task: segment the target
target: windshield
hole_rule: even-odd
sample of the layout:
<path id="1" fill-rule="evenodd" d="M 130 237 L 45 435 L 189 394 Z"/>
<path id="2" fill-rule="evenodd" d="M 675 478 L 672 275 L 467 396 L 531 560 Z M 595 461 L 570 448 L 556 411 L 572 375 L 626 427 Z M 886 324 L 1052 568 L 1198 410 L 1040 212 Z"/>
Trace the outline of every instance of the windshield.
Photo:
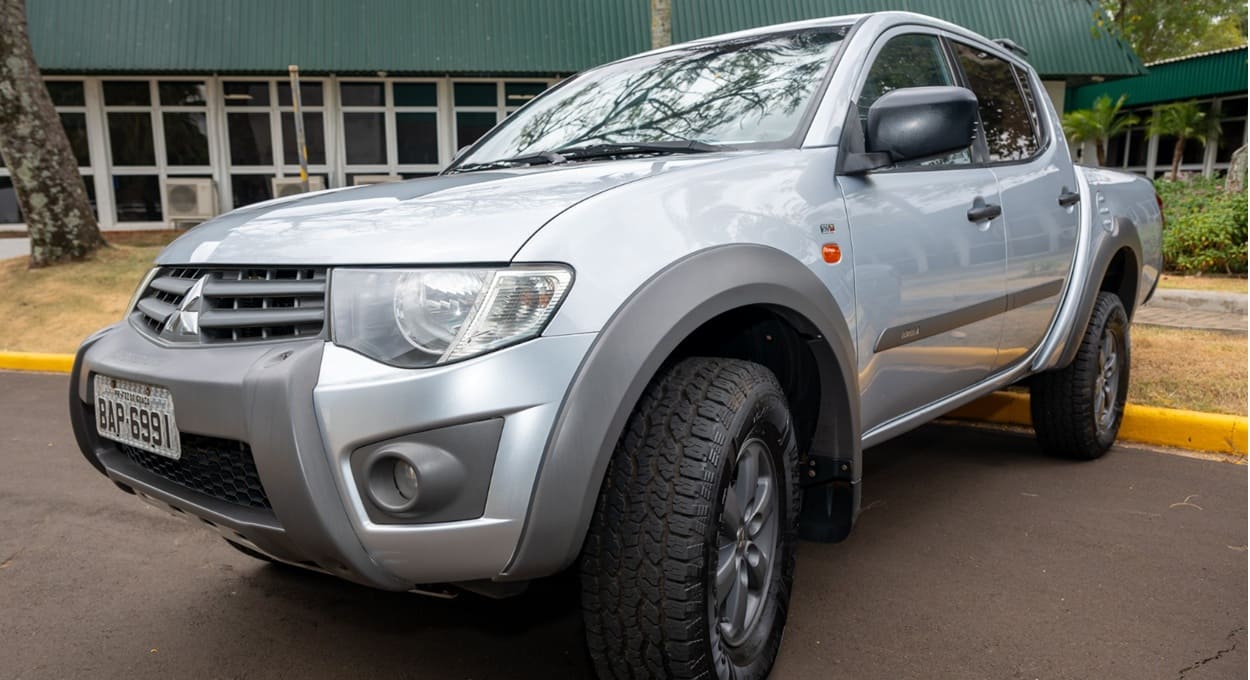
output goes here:
<path id="1" fill-rule="evenodd" d="M 539 98 L 507 119 L 457 165 L 466 167 L 590 145 L 650 144 L 675 141 L 733 147 L 786 142 L 797 130 L 837 48 L 850 27 L 844 25 L 765 35 L 682 48 L 610 64 L 578 75 Z"/>

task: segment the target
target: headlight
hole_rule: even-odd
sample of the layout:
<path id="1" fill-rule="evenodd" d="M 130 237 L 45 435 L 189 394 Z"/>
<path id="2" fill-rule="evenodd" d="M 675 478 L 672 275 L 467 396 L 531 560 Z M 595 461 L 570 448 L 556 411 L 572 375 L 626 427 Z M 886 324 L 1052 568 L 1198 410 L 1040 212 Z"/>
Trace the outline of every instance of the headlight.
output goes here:
<path id="1" fill-rule="evenodd" d="M 332 334 L 334 342 L 382 362 L 401 367 L 431 366 L 467 358 L 537 336 L 549 321 L 567 290 L 573 275 L 568 269 L 556 266 L 531 266 L 500 269 L 333 269 L 331 291 Z"/>

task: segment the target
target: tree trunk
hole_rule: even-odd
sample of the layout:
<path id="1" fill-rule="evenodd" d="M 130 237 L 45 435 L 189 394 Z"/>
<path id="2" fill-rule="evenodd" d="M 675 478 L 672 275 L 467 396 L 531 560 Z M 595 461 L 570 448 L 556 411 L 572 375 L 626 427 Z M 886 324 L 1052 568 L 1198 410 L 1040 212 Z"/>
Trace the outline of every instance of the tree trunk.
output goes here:
<path id="1" fill-rule="evenodd" d="M 651 24 L 651 49 L 656 49 L 668 46 L 672 43 L 671 0 L 651 0 L 650 6 Z"/>
<path id="2" fill-rule="evenodd" d="M 1242 192 L 1246 191 L 1247 183 L 1247 147 L 1244 145 L 1233 153 L 1230 162 L 1230 166 L 1226 176 L 1225 187 L 1226 191 L 1233 192 Z"/>
<path id="3" fill-rule="evenodd" d="M 1178 179 L 1179 175 L 1179 166 L 1182 159 L 1186 140 L 1183 136 L 1179 136 L 1175 144 L 1171 168 L 1171 173 L 1170 178 L 1174 181 Z"/>
<path id="4" fill-rule="evenodd" d="M 1108 142 L 1105 140 L 1099 140 L 1095 142 L 1096 157 L 1097 163 L 1099 167 L 1106 167 L 1106 149 Z"/>
<path id="5" fill-rule="evenodd" d="M 0 153 L 8 167 L 21 211 L 31 238 L 31 267 L 38 267 L 65 261 L 81 259 L 105 245 L 90 205 L 77 163 L 55 108 L 45 88 L 29 42 L 24 0 L 0 0 Z"/>

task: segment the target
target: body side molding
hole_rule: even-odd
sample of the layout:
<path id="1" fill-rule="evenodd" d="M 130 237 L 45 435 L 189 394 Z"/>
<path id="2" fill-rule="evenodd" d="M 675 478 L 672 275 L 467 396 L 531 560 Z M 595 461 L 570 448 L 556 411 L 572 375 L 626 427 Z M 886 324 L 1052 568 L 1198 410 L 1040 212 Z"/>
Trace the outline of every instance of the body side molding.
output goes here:
<path id="1" fill-rule="evenodd" d="M 1056 279 L 1037 285 L 1008 293 L 1004 295 L 951 311 L 888 328 L 882 331 L 874 347 L 874 352 L 879 352 L 915 342 L 971 324 L 1059 294 L 1064 288 L 1064 279 Z"/>

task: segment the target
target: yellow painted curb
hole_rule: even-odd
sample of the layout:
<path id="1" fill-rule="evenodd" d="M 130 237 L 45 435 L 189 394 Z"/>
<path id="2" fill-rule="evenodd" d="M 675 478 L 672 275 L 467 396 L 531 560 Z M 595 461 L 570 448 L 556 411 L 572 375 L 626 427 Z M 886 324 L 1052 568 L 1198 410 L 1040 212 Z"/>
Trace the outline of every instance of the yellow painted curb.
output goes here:
<path id="1" fill-rule="evenodd" d="M 1129 404 L 1126 408 L 1119 435 L 1119 439 L 1155 445 L 1229 454 L 1243 457 L 1247 456 L 1247 417 L 1144 406 Z M 1031 425 L 1029 398 L 1027 394 L 1011 392 L 997 392 L 947 414 L 951 418 L 1027 426 Z"/>
<path id="2" fill-rule="evenodd" d="M 67 373 L 71 372 L 74 359 L 74 354 L 59 354 L 12 352 L 0 352 L 0 370 L 36 371 L 45 372 Z"/>

